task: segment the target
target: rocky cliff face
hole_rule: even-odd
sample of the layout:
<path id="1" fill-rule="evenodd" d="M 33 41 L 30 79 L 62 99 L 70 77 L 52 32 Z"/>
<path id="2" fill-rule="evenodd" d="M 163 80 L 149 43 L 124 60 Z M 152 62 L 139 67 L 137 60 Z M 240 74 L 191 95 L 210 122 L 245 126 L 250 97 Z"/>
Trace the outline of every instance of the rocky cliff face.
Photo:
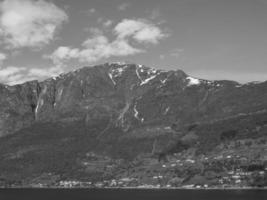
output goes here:
<path id="1" fill-rule="evenodd" d="M 267 108 L 267 82 L 246 84 L 242 85 L 232 81 L 210 81 L 198 79 L 189 76 L 180 70 L 174 71 L 165 71 L 152 69 L 142 65 L 128 64 L 118 64 L 114 63 L 91 67 L 87 67 L 40 82 L 34 81 L 14 86 L 0 85 L 0 136 L 11 134 L 21 129 L 29 126 L 37 122 L 54 122 L 58 121 L 64 123 L 76 121 L 84 121 L 85 124 L 92 124 L 98 121 L 104 121 L 121 128 L 124 132 L 128 132 L 136 128 L 147 126 L 151 124 L 166 125 L 166 126 L 186 124 L 219 119 L 239 114 L 260 111 Z"/>

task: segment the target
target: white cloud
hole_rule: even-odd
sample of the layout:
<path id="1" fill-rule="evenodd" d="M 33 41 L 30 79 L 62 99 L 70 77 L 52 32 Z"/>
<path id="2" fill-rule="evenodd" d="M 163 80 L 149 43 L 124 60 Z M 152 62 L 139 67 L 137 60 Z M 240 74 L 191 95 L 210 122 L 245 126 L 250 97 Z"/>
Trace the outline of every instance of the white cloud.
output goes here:
<path id="1" fill-rule="evenodd" d="M 165 36 L 158 27 L 155 27 L 151 26 L 149 27 L 143 28 L 143 29 L 137 32 L 134 36 L 135 39 L 140 42 L 152 43 L 157 44 L 159 40 Z"/>
<path id="2" fill-rule="evenodd" d="M 101 30 L 94 28 L 90 30 L 92 36 L 85 40 L 82 44 L 82 48 L 76 48 L 65 46 L 61 46 L 56 49 L 52 54 L 47 57 L 53 60 L 54 64 L 61 65 L 68 61 L 72 59 L 76 59 L 81 62 L 88 63 L 92 63 L 100 60 L 109 58 L 113 56 L 126 56 L 144 52 L 147 51 L 142 48 L 138 47 L 134 47 L 131 43 L 131 41 L 136 41 L 141 44 L 146 43 L 156 44 L 167 35 L 163 33 L 160 28 L 148 21 L 144 20 L 134 20 L 124 19 L 114 27 L 113 32 L 115 39 L 111 41 L 105 36 Z"/>
<path id="3" fill-rule="evenodd" d="M 184 51 L 184 49 L 177 48 L 170 51 L 170 56 L 174 57 L 179 58 Z"/>
<path id="4" fill-rule="evenodd" d="M 157 8 L 155 8 L 151 11 L 150 15 L 150 19 L 154 19 L 153 20 L 160 18 L 162 15 L 158 6 Z"/>
<path id="5" fill-rule="evenodd" d="M 17 73 L 25 70 L 25 68 L 21 68 L 10 66 L 2 69 L 1 68 L 1 72 L 0 74 L 1 78 L 3 77 L 7 77 L 13 74 L 16 74 Z"/>
<path id="6" fill-rule="evenodd" d="M 130 4 L 128 3 L 124 3 L 120 4 L 117 8 L 118 8 L 118 10 L 122 11 L 128 9 L 126 8 L 130 7 Z"/>
<path id="7" fill-rule="evenodd" d="M 54 53 L 50 56 L 46 56 L 46 58 L 51 58 L 55 64 L 59 65 L 65 61 L 70 60 L 68 59 L 78 58 L 80 51 L 79 49 L 74 49 L 66 46 L 62 46 L 58 48 L 53 52 Z"/>
<path id="8" fill-rule="evenodd" d="M 52 3 L 41 0 L 36 1 L 32 0 L 5 0 L 0 3 L 0 29 L 2 29 L 2 37 L 5 43 L 7 43 L 10 47 L 14 48 L 25 47 L 41 47 L 47 44 L 53 40 L 57 28 L 61 26 L 63 22 L 67 21 L 68 17 L 65 12 Z"/>
<path id="9" fill-rule="evenodd" d="M 132 47 L 128 42 L 129 41 L 121 40 L 114 40 L 113 42 L 109 42 L 107 38 L 104 36 L 96 36 L 92 38 L 91 38 L 84 42 L 85 49 L 81 50 L 79 56 L 79 61 L 84 62 L 89 62 L 87 63 L 95 62 L 99 60 L 104 58 L 108 58 L 112 56 L 123 56 L 132 55 L 143 52 L 143 50 Z"/>
<path id="10" fill-rule="evenodd" d="M 103 25 L 105 27 L 110 27 L 113 23 L 113 21 L 112 20 L 108 20 L 104 22 Z"/>
<path id="11" fill-rule="evenodd" d="M 81 62 L 92 63 L 97 61 L 101 59 L 108 58 L 112 56 L 121 56 L 132 55 L 134 54 L 143 52 L 143 50 L 137 49 L 131 46 L 127 41 L 123 40 L 114 40 L 113 42 L 109 42 L 109 41 L 105 36 L 101 35 L 99 36 L 95 36 L 86 40 L 83 44 L 83 49 L 72 48 L 70 47 L 62 46 L 55 50 L 53 53 L 50 57 L 53 61 L 56 64 L 60 65 L 67 61 L 71 59 L 77 59 Z"/>
<path id="12" fill-rule="evenodd" d="M 36 80 L 43 79 L 53 77 L 59 75 L 61 73 L 63 73 L 63 69 L 62 66 L 57 65 L 52 67 L 46 68 L 33 68 L 29 69 L 27 75 L 28 79 L 34 80 L 38 79 Z"/>
<path id="13" fill-rule="evenodd" d="M 117 34 L 119 38 L 134 37 L 132 38 L 139 42 L 158 44 L 156 43 L 163 38 L 168 36 L 168 34 L 164 33 L 161 29 L 154 24 L 146 20 L 138 19 L 140 20 L 125 19 L 118 24 L 117 24 L 115 28 L 114 29 L 115 33 Z"/>
<path id="14" fill-rule="evenodd" d="M 123 20 L 115 26 L 114 30 L 118 37 L 123 38 L 134 35 L 136 33 L 146 27 L 146 23 L 145 23 L 140 20 L 125 19 Z"/>
<path id="15" fill-rule="evenodd" d="M 95 13 L 97 11 L 93 8 L 91 8 L 90 10 L 89 8 L 89 13 Z"/>
<path id="16" fill-rule="evenodd" d="M 0 63 L 1 65 L 3 61 L 7 59 L 7 55 L 3 53 L 0 52 Z"/>
<path id="17" fill-rule="evenodd" d="M 96 9 L 94 8 L 89 8 L 91 9 L 87 9 L 80 12 L 84 14 L 87 16 L 92 16 L 95 12 L 96 14 Z"/>
<path id="18" fill-rule="evenodd" d="M 0 83 L 4 83 L 8 84 L 9 83 L 14 84 L 18 83 L 18 81 L 22 80 L 24 76 L 23 74 L 25 70 L 25 68 L 22 68 L 10 66 L 5 68 L 0 69 Z"/>
<path id="19" fill-rule="evenodd" d="M 165 59 L 165 55 L 161 54 L 160 56 L 160 60 L 164 60 Z"/>
<path id="20" fill-rule="evenodd" d="M 47 78 L 49 78 L 53 76 L 56 76 L 63 72 L 63 68 L 60 66 L 55 66 L 47 68 L 35 68 L 21 67 L 9 66 L 1 69 L 0 67 L 0 83 L 2 83 L 10 85 L 14 85 L 23 83 L 27 81 L 38 80 L 43 80 Z"/>

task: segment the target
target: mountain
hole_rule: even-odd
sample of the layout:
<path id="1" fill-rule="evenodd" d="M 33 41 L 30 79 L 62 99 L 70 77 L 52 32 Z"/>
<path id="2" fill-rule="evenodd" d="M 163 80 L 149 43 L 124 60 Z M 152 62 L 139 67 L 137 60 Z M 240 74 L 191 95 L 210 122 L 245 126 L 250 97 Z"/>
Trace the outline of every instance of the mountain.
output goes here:
<path id="1" fill-rule="evenodd" d="M 215 170 L 203 170 L 208 159 L 215 159 L 218 155 L 222 156 L 223 164 L 213 163 L 220 172 L 239 170 L 247 171 L 249 167 L 254 166 L 257 174 L 263 173 L 267 164 L 266 132 L 267 128 L 267 82 L 258 82 L 242 84 L 232 81 L 212 81 L 191 77 L 181 70 L 171 71 L 156 70 L 142 65 L 121 63 L 107 63 L 91 67 L 85 67 L 41 82 L 33 81 L 13 86 L 0 84 L 0 184 L 16 185 L 39 184 L 44 180 L 48 181 L 55 180 L 57 187 L 64 180 L 64 184 L 76 185 L 68 180 L 74 180 L 78 183 L 92 181 L 103 186 L 105 180 L 109 187 L 114 179 L 117 187 L 119 178 L 127 177 L 130 184 L 144 185 L 148 183 L 141 181 L 142 177 L 147 177 L 150 186 L 152 178 L 158 185 L 158 179 L 155 174 L 164 173 L 172 173 L 160 184 L 172 185 L 193 183 L 207 179 L 206 172 Z M 245 157 L 247 162 L 244 166 L 239 163 L 229 164 L 232 159 L 239 160 L 234 156 Z M 179 159 L 185 167 L 180 174 L 181 167 L 174 172 L 172 167 L 177 167 Z M 202 172 L 195 173 L 190 170 L 190 163 Z M 254 185 L 249 181 L 245 182 L 241 181 L 233 184 Z M 218 185 L 220 178 L 213 178 L 214 185 Z M 150 174 L 140 175 L 148 170 Z"/>

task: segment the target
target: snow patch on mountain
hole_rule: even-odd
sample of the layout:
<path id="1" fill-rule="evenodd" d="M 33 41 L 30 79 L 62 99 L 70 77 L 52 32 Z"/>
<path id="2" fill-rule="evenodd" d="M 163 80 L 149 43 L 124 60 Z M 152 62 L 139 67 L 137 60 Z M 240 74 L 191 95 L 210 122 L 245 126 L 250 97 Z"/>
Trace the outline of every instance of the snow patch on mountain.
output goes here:
<path id="1" fill-rule="evenodd" d="M 142 79 L 138 71 L 138 68 L 136 68 L 135 72 L 136 70 L 136 74 L 139 80 L 142 82 Z"/>
<path id="2" fill-rule="evenodd" d="M 144 120 L 144 118 L 140 118 L 139 115 L 139 113 L 136 107 L 136 103 L 134 106 L 134 110 L 133 108 L 134 112 L 134 116 L 136 119 L 141 121 L 142 123 Z"/>
<path id="3" fill-rule="evenodd" d="M 165 115 L 169 112 L 170 108 L 171 107 L 167 107 L 164 112 L 163 114 Z"/>
<path id="4" fill-rule="evenodd" d="M 37 116 L 38 111 L 40 107 L 44 104 L 44 101 L 45 100 L 42 99 L 38 100 L 38 101 L 35 111 L 35 115 Z"/>
<path id="5" fill-rule="evenodd" d="M 108 73 L 109 76 L 114 85 L 116 85 L 116 82 L 115 82 L 111 73 Z"/>
<path id="6" fill-rule="evenodd" d="M 138 114 L 139 114 L 136 108 L 136 104 L 134 107 L 134 117 L 137 119 L 139 119 Z"/>
<path id="7" fill-rule="evenodd" d="M 54 102 L 53 106 L 55 107 L 57 105 L 57 101 L 58 103 L 61 99 L 63 91 L 64 88 L 60 88 L 58 91 L 55 102 Z"/>
<path id="8" fill-rule="evenodd" d="M 160 80 L 162 84 L 165 84 L 167 82 L 167 78 L 163 79 L 165 80 Z"/>
<path id="9" fill-rule="evenodd" d="M 136 68 L 136 74 L 141 83 L 140 82 L 140 86 L 141 86 L 148 83 L 148 82 L 157 77 L 158 73 L 156 69 L 148 69 L 144 69 L 142 65 L 138 65 L 138 68 Z M 146 72 L 149 77 L 144 80 L 142 78 L 139 72 L 139 69 L 141 73 L 144 73 L 145 71 L 146 70 Z"/>
<path id="10" fill-rule="evenodd" d="M 125 66 L 113 67 L 109 70 L 108 75 L 114 85 L 116 85 L 116 78 L 121 77 L 122 75 L 125 71 L 128 66 L 127 65 L 123 65 Z"/>
<path id="11" fill-rule="evenodd" d="M 188 81 L 188 86 L 197 85 L 198 85 L 202 82 L 200 80 L 192 77 L 188 77 L 186 78 L 189 82 Z"/>
<path id="12" fill-rule="evenodd" d="M 64 88 L 60 88 L 58 95 L 58 100 L 60 100 L 62 95 L 63 91 Z"/>
<path id="13" fill-rule="evenodd" d="M 154 74 L 158 72 L 157 70 L 152 68 L 152 69 L 149 70 L 150 73 Z"/>
<path id="14" fill-rule="evenodd" d="M 153 79 L 156 78 L 157 75 L 154 75 L 150 77 L 141 82 L 140 86 L 141 86 L 147 83 Z"/>
<path id="15" fill-rule="evenodd" d="M 118 119 L 119 122 L 120 120 L 123 126 L 124 124 L 124 120 L 125 122 L 124 118 L 125 114 L 126 114 L 130 107 L 130 103 L 128 101 L 125 106 L 120 113 Z"/>
<path id="16" fill-rule="evenodd" d="M 43 106 L 44 102 L 43 98 L 42 100 L 43 95 L 47 92 L 47 86 L 45 86 L 43 90 L 40 94 L 38 98 L 37 103 L 35 110 L 35 119 L 37 119 L 38 115 L 38 113 L 39 109 Z"/>
<path id="17" fill-rule="evenodd" d="M 128 66 L 126 64 L 125 66 L 112 69 L 111 72 L 111 74 L 115 77 L 123 76 L 122 75 L 124 71 L 125 73 L 125 71 Z"/>
<path id="18" fill-rule="evenodd" d="M 126 65 L 128 63 L 124 61 L 118 61 L 116 62 L 112 62 L 108 64 L 113 65 L 111 64 L 119 65 Z"/>
<path id="19" fill-rule="evenodd" d="M 245 85 L 253 85 L 263 83 L 259 81 L 252 81 L 244 84 Z"/>

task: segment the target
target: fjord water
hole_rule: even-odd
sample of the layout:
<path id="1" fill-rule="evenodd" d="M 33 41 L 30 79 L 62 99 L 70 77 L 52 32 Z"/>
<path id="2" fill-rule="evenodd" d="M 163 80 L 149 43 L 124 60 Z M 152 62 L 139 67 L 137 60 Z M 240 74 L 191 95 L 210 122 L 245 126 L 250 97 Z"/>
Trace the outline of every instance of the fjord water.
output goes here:
<path id="1" fill-rule="evenodd" d="M 62 199 L 66 200 L 69 199 L 81 200 L 92 199 L 97 200 L 101 199 L 112 200 L 146 200 L 150 199 L 157 200 L 267 200 L 267 190 L 204 190 L 176 190 L 172 189 L 166 190 L 139 189 L 138 189 L 4 189 L 0 191 L 0 199 L 3 200 L 19 199 L 22 200 L 27 199 L 27 200 L 31 199 L 46 200 L 51 198 Z"/>

